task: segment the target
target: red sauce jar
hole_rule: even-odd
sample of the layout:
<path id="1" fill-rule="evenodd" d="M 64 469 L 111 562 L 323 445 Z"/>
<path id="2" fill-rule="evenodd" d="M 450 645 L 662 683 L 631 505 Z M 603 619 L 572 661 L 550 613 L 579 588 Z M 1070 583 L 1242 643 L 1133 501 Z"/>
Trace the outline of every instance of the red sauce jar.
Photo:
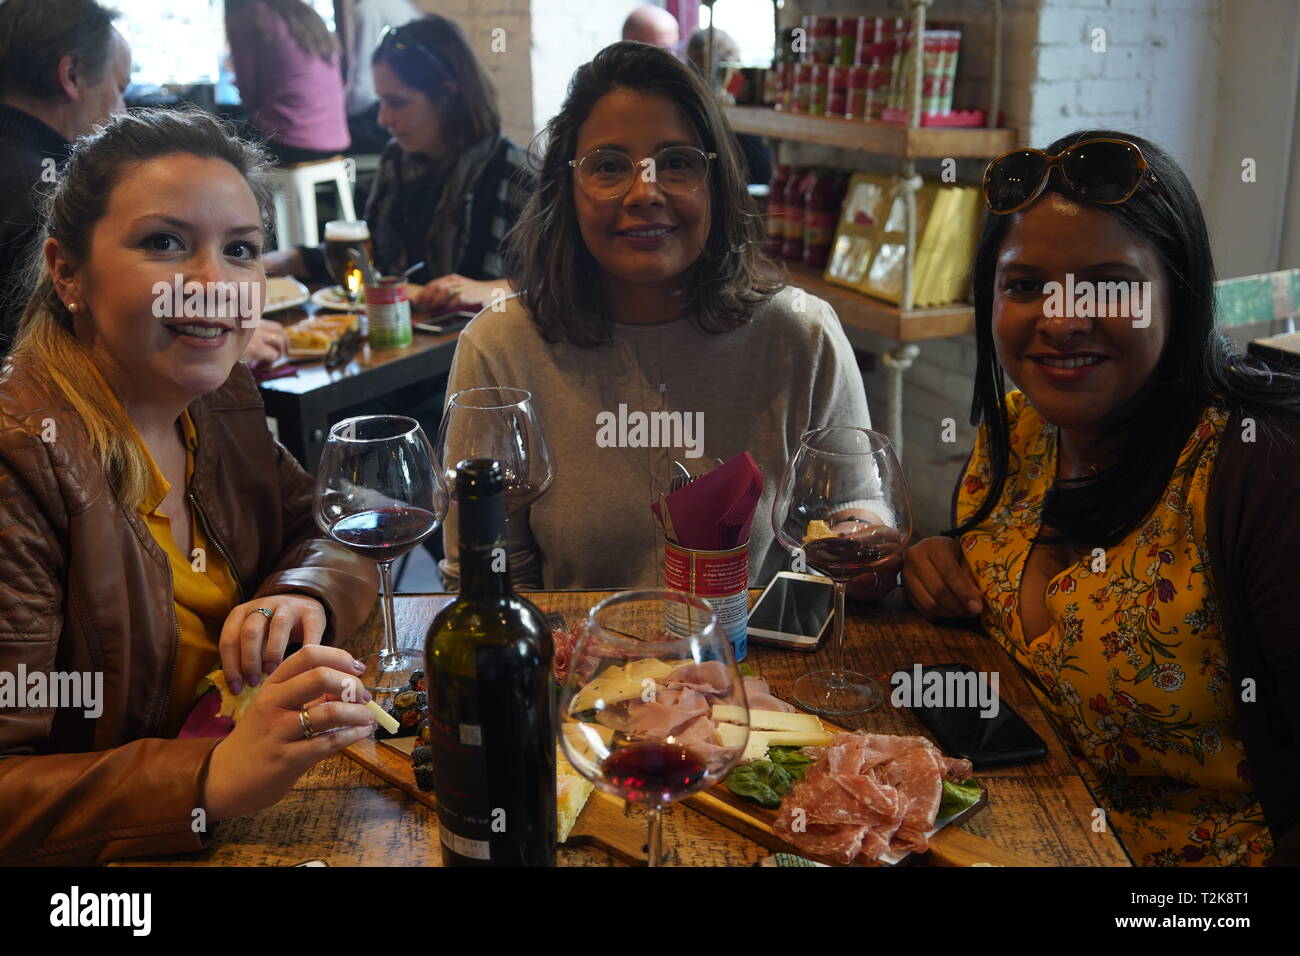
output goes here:
<path id="1" fill-rule="evenodd" d="M 846 181 L 840 171 L 823 169 L 817 171 L 805 181 L 805 191 L 803 199 L 803 226 L 802 261 L 805 265 L 816 268 L 823 268 L 828 260 L 845 191 Z"/>
<path id="2" fill-rule="evenodd" d="M 804 198 L 807 187 L 815 179 L 816 171 L 804 168 L 794 169 L 787 183 L 784 200 L 783 217 L 784 229 L 781 256 L 789 260 L 798 261 L 802 258 L 804 233 L 803 226 Z"/>
<path id="3" fill-rule="evenodd" d="M 775 166 L 773 179 L 770 183 L 765 223 L 767 239 L 763 250 L 772 255 L 781 255 L 784 236 L 785 218 L 785 192 L 793 171 L 789 165 L 779 164 Z"/>

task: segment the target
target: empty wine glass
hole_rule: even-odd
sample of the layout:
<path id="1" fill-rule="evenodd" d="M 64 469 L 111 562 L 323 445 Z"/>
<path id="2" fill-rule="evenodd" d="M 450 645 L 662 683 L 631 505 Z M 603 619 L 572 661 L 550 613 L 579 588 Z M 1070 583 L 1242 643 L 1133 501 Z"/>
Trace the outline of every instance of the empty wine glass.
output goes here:
<path id="1" fill-rule="evenodd" d="M 742 756 L 748 739 L 749 717 L 743 682 L 733 658 L 730 642 L 709 605 L 696 596 L 663 588 L 622 592 L 595 605 L 583 623 L 560 697 L 561 737 L 566 756 L 575 769 L 601 789 L 644 806 L 648 814 L 648 866 L 661 865 L 661 810 L 667 805 L 720 781 Z"/>
<path id="2" fill-rule="evenodd" d="M 456 468 L 460 462 L 478 457 L 499 461 L 505 477 L 507 514 L 513 514 L 528 506 L 549 488 L 554 476 L 551 460 L 532 402 L 532 393 L 520 388 L 490 386 L 465 389 L 452 394 L 441 423 L 435 445 L 439 474 L 453 506 Z"/>
<path id="3" fill-rule="evenodd" d="M 417 421 L 406 416 L 376 415 L 347 418 L 332 427 L 320 460 L 314 506 L 317 524 L 335 541 L 359 555 L 375 561 L 380 569 L 384 631 L 384 649 L 364 659 L 367 667 L 361 678 L 366 689 L 388 693 L 408 682 L 412 670 L 424 668 L 421 651 L 397 647 L 391 576 L 392 562 L 415 547 L 435 529 L 446 513 L 447 494 L 434 473 L 432 448 Z"/>
<path id="4" fill-rule="evenodd" d="M 845 716 L 874 710 L 885 698 L 879 684 L 867 675 L 845 669 L 845 594 L 848 581 L 865 573 L 896 574 L 911 530 L 910 504 L 902 472 L 887 437 L 866 428 L 834 425 L 806 432 L 787 469 L 773 505 L 773 525 L 778 541 L 800 560 L 833 579 L 835 606 L 834 658 L 831 669 L 813 671 L 797 679 L 793 696 L 804 708 L 827 716 Z"/>

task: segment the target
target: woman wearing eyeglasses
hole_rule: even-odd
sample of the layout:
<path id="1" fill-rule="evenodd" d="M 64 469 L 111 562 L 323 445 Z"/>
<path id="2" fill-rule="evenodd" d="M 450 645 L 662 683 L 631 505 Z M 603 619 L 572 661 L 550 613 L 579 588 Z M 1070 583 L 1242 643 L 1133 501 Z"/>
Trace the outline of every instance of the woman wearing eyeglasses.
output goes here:
<path id="1" fill-rule="evenodd" d="M 1300 384 L 1230 352 L 1214 330 L 1213 264 L 1200 205 L 1183 172 L 1161 149 L 1137 137 L 1102 130 L 1074 133 L 1041 151 L 1015 150 L 990 164 L 984 185 L 990 211 L 973 267 L 978 364 L 974 402 L 978 440 L 955 491 L 955 531 L 919 542 L 907 554 L 903 583 L 914 606 L 933 619 L 979 615 L 987 631 L 1023 667 L 1113 829 L 1140 865 L 1300 863 L 1300 657 L 1295 648 L 1293 556 L 1300 550 Z"/>
<path id="2" fill-rule="evenodd" d="M 495 89 L 456 22 L 431 14 L 385 33 L 372 55 L 373 82 L 380 104 L 377 122 L 393 136 L 382 156 L 364 214 L 374 243 L 376 265 L 383 274 L 398 275 L 423 262 L 410 278 L 422 287 L 412 295 L 413 305 L 428 307 L 487 304 L 514 291 L 504 276 L 500 247 L 506 231 L 516 219 L 532 187 L 525 151 L 502 133 Z M 301 248 L 267 255 L 268 274 L 290 273 L 329 282 L 321 249 Z"/>
<path id="3" fill-rule="evenodd" d="M 761 223 L 745 187 L 734 137 L 702 79 L 669 53 L 646 44 L 622 42 L 608 46 L 573 75 L 567 100 L 548 126 L 539 184 L 508 242 L 519 293 L 500 311 L 486 310 L 461 334 L 448 392 L 479 386 L 514 386 L 530 390 L 554 462 L 552 487 L 511 523 L 511 574 L 526 586 L 602 588 L 652 584 L 659 579 L 664 543 L 650 504 L 670 488 L 675 458 L 699 473 L 748 449 L 762 466 L 768 483 L 749 540 L 751 581 L 767 581 L 784 560 L 768 521 L 776 482 L 805 430 L 829 424 L 870 425 L 862 380 L 839 322 L 825 302 L 773 282 L 763 268 Z M 601 420 L 639 415 L 680 423 L 676 434 L 600 433 Z M 455 588 L 457 578 L 454 518 L 448 522 L 444 581 Z"/>

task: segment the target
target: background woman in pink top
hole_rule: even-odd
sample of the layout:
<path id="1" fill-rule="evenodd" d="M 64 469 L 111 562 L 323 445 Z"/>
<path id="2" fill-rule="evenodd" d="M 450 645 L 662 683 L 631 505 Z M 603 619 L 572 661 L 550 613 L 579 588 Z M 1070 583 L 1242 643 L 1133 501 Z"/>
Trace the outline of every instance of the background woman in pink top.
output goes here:
<path id="1" fill-rule="evenodd" d="M 253 125 L 282 164 L 310 161 L 338 154 L 350 146 L 344 104 L 343 85 L 337 43 L 322 19 L 304 0 L 226 0 L 226 26 L 239 93 Z"/>

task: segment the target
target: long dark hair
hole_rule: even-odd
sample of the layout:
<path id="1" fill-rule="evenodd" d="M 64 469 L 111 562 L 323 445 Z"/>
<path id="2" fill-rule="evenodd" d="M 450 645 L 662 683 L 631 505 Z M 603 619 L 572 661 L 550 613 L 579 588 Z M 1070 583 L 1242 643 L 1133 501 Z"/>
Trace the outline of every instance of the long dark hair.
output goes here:
<path id="1" fill-rule="evenodd" d="M 442 124 L 442 136 L 453 152 L 499 133 L 501 124 L 495 87 L 474 54 L 462 29 L 453 21 L 434 13 L 401 26 L 385 37 L 372 55 L 372 64 L 382 62 L 391 68 L 405 85 L 421 91 L 436 107 Z M 455 86 L 454 92 L 449 93 L 444 85 L 447 81 Z"/>
<path id="2" fill-rule="evenodd" d="M 313 54 L 328 63 L 333 62 L 338 46 L 335 38 L 322 18 L 305 0 L 225 0 L 227 20 L 247 6 L 258 2 L 262 3 L 284 21 L 290 35 L 304 53 Z"/>
<path id="3" fill-rule="evenodd" d="M 82 420 L 90 446 L 123 508 L 133 512 L 150 488 L 150 459 L 119 401 L 109 391 L 90 353 L 74 332 L 73 317 L 58 294 L 42 253 L 47 236 L 56 239 L 73 265 L 81 268 L 90 257 L 92 232 L 105 215 L 114 189 L 140 164 L 174 155 L 190 155 L 229 162 L 247 182 L 258 204 L 265 234 L 271 202 L 268 157 L 255 146 L 238 139 L 232 127 L 195 107 L 182 110 L 148 109 L 113 116 L 101 127 L 77 140 L 54 191 L 44 199 L 43 228 L 27 269 L 27 287 L 31 289 L 10 359 L 23 363 L 69 403 Z"/>
<path id="4" fill-rule="evenodd" d="M 1168 338 L 1156 368 L 1126 414 L 1118 463 L 1090 482 L 1073 487 L 1054 486 L 1044 499 L 1043 526 L 1052 529 L 1054 539 L 1085 547 L 1109 547 L 1126 537 L 1146 516 L 1163 491 L 1191 431 L 1209 403 L 1214 402 L 1245 415 L 1259 416 L 1262 429 L 1276 413 L 1300 415 L 1300 379 L 1270 371 L 1263 363 L 1234 353 L 1230 344 L 1215 328 L 1214 267 L 1205 221 L 1193 187 L 1181 169 L 1164 150 L 1139 136 L 1110 130 L 1082 130 L 1058 139 L 1045 150 L 1054 155 L 1076 142 L 1093 138 L 1127 139 L 1139 147 L 1164 191 L 1164 199 L 1145 183 L 1123 204 L 1096 206 L 1152 248 L 1163 265 L 1170 284 Z M 987 494 L 971 517 L 948 533 L 961 535 L 982 523 L 1001 500 L 1009 467 L 1010 431 L 1005 402 L 1006 382 L 995 349 L 992 323 L 997 255 L 1015 215 L 996 215 L 987 213 L 973 266 L 977 361 L 971 422 L 982 427 L 988 445 L 991 471 Z M 1080 202 L 1053 174 L 1046 189 Z"/>
<path id="5" fill-rule="evenodd" d="M 617 42 L 606 47 L 574 73 L 564 104 L 544 130 L 546 144 L 537 186 L 517 223 L 506 236 L 507 271 L 543 336 L 549 341 L 566 340 L 579 347 L 596 347 L 610 341 L 598 264 L 584 244 L 577 221 L 570 161 L 575 158 L 578 134 L 599 99 L 619 87 L 662 96 L 680 108 L 706 151 L 718 153 L 711 174 L 711 230 L 685 284 L 685 309 L 705 332 L 724 332 L 749 322 L 755 308 L 768 300 L 781 285 L 764 273 L 768 263 L 762 252 L 763 224 L 748 192 L 739 157 L 739 146 L 714 97 L 697 73 L 664 50 L 639 42 Z"/>

